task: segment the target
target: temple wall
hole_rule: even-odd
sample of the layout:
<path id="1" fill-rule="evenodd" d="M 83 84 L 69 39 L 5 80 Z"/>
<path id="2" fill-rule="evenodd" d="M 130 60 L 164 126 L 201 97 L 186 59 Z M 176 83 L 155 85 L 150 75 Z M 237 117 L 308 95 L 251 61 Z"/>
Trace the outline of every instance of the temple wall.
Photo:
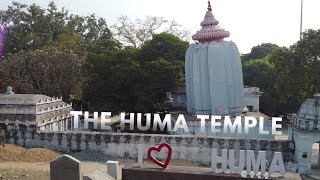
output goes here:
<path id="1" fill-rule="evenodd" d="M 144 144 L 145 146 L 143 155 L 147 158 L 147 150 L 149 147 L 163 143 L 169 143 L 172 147 L 173 150 L 172 159 L 191 160 L 196 163 L 206 165 L 210 165 L 211 150 L 212 148 L 225 149 L 236 149 L 236 160 L 240 150 L 267 151 L 267 160 L 271 163 L 274 151 L 282 152 L 284 161 L 285 162 L 294 162 L 294 153 L 295 149 L 293 141 L 283 140 L 285 141 L 273 140 L 243 139 L 191 136 L 163 135 L 140 134 L 118 133 L 111 134 L 107 133 L 85 132 L 48 132 L 30 131 L 8 130 L 6 133 L 7 142 L 11 144 L 15 144 L 29 148 L 48 148 L 66 153 L 69 152 L 85 150 L 96 150 L 104 153 L 116 158 L 118 157 L 125 158 L 137 158 L 138 152 L 138 144 Z M 159 159 L 163 159 L 166 155 L 159 152 Z"/>

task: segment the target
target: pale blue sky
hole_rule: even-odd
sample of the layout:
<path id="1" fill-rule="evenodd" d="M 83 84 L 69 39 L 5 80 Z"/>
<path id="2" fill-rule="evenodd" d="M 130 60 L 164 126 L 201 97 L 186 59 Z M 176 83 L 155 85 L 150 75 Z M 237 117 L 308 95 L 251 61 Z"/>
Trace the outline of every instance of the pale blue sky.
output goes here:
<path id="1" fill-rule="evenodd" d="M 300 0 L 211 0 L 214 15 L 220 22 L 221 27 L 231 32 L 231 36 L 226 40 L 232 40 L 237 44 L 241 53 L 248 53 L 252 47 L 259 44 L 268 42 L 277 44 L 281 46 L 289 46 L 296 42 L 299 38 L 300 16 Z M 174 19 L 182 25 L 193 34 L 200 29 L 200 24 L 205 14 L 207 6 L 207 0 L 54 0 L 59 8 L 64 7 L 72 13 L 83 15 L 94 13 L 99 17 L 104 17 L 111 26 L 121 14 L 127 15 L 132 18 L 143 17 L 147 15 L 160 16 L 170 19 Z M 303 29 L 320 29 L 320 0 L 304 0 L 304 22 Z M 19 2 L 28 4 L 35 3 L 45 7 L 51 0 L 15 0 Z M 0 0 L 0 9 L 4 9 L 11 4 L 11 0 Z"/>

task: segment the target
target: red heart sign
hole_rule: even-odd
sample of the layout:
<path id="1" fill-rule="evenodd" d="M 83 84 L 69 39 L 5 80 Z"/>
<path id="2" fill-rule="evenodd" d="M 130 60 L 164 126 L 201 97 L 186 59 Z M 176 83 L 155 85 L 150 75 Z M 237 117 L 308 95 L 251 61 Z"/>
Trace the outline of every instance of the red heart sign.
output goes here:
<path id="1" fill-rule="evenodd" d="M 166 168 L 170 161 L 172 152 L 172 149 L 170 145 L 166 143 L 161 143 L 159 147 L 152 147 L 148 149 L 148 157 L 151 161 L 164 169 Z M 165 147 L 169 150 L 168 151 L 167 157 L 164 163 L 158 160 L 151 155 L 152 151 L 155 151 L 160 152 L 163 147 Z"/>

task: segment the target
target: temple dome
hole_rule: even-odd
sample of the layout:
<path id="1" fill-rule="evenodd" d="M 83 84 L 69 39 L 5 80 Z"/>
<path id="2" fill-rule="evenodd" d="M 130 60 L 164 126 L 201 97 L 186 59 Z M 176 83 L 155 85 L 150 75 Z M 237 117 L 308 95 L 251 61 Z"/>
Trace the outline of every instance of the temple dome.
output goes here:
<path id="1" fill-rule="evenodd" d="M 37 103 L 49 101 L 53 99 L 54 98 L 45 95 L 35 94 L 0 94 L 0 98 L 1 100 L 0 104 L 5 105 L 5 104 L 10 105 L 17 105 L 21 104 L 26 105 L 36 105 Z"/>
<path id="2" fill-rule="evenodd" d="M 303 118 L 307 120 L 320 120 L 320 94 L 315 94 L 313 99 L 307 99 L 301 106 L 298 112 L 298 116 Z"/>

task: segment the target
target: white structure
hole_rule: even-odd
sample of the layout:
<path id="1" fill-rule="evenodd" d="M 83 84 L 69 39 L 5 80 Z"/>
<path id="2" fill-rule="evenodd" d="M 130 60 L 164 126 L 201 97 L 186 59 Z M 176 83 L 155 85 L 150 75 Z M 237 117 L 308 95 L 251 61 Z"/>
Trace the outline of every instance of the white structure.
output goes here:
<path id="1" fill-rule="evenodd" d="M 117 161 L 109 161 L 111 160 L 107 161 L 107 173 L 112 177 L 116 179 L 120 178 L 119 177 L 119 162 Z"/>
<path id="2" fill-rule="evenodd" d="M 251 87 L 245 86 L 244 89 L 244 105 L 248 110 L 250 112 L 259 112 L 259 99 L 262 93 L 260 92 L 260 88 L 256 87 Z"/>
<path id="3" fill-rule="evenodd" d="M 208 10 L 206 13 L 205 18 L 201 23 L 202 29 L 192 36 L 192 38 L 200 43 L 190 45 L 186 53 L 185 68 L 186 78 L 187 110 L 189 113 L 199 115 L 199 114 L 230 115 L 239 115 L 242 113 L 243 105 L 243 80 L 242 69 L 239 51 L 235 43 L 223 40 L 224 38 L 230 36 L 229 32 L 222 29 L 218 26 L 219 22 L 213 17 L 211 6 L 209 1 Z"/>
<path id="4" fill-rule="evenodd" d="M 311 174 L 311 165 L 312 151 L 312 147 L 314 143 L 320 143 L 320 94 L 315 94 L 313 99 L 307 99 L 301 106 L 298 112 L 298 114 L 291 117 L 290 122 L 291 123 L 288 128 L 288 136 L 289 140 L 294 140 L 296 145 L 295 152 L 295 161 L 298 165 L 298 170 L 299 174 Z"/>

